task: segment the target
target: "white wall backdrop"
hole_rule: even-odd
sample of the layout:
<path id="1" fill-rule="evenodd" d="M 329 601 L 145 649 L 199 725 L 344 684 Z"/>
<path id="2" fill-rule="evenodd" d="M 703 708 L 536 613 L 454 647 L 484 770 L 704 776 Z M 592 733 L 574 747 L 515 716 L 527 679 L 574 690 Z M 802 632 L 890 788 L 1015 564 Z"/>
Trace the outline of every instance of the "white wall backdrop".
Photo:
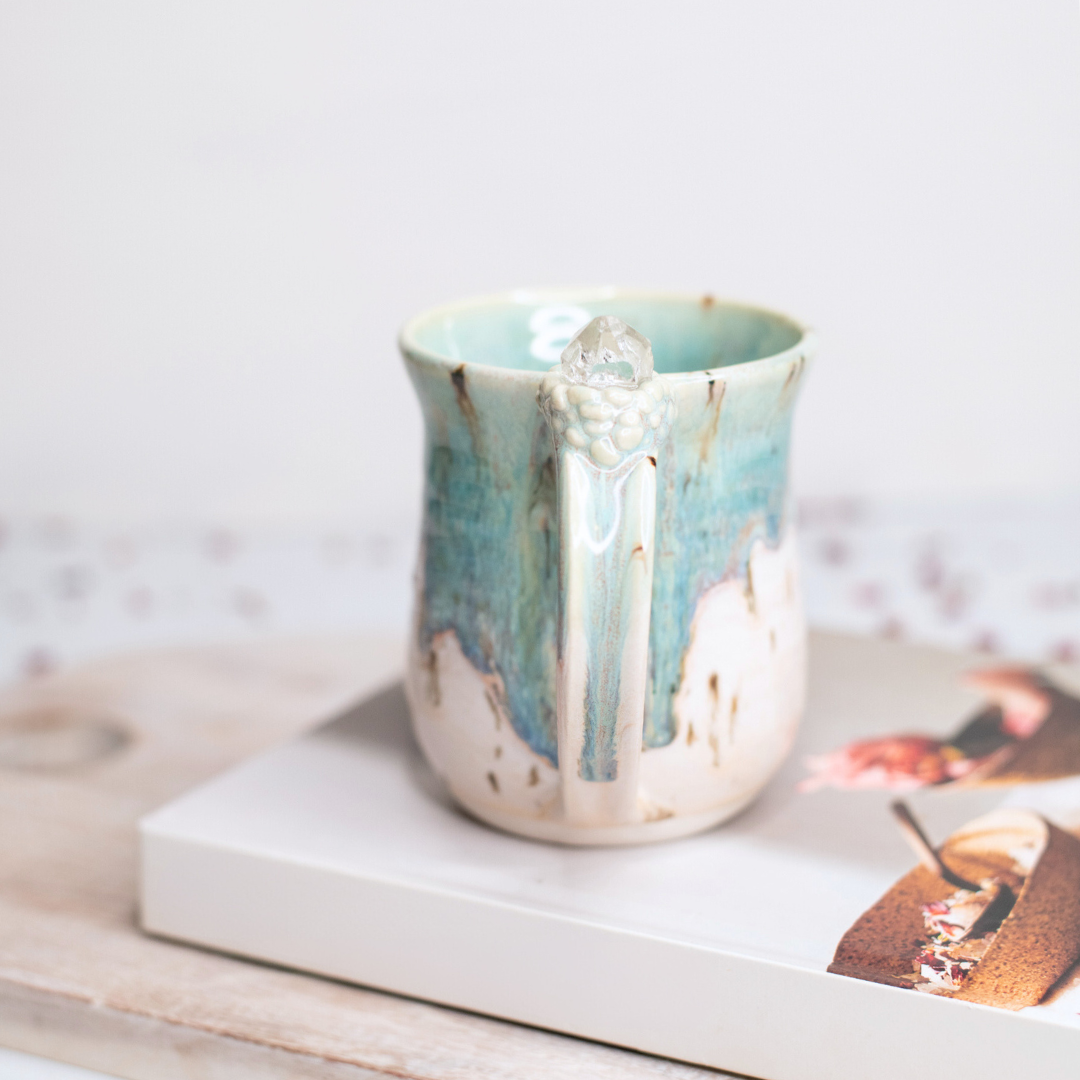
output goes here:
<path id="1" fill-rule="evenodd" d="M 927 498 L 1077 495 L 1080 490 L 1080 201 L 1080 18 L 1075 0 L 965 0 L 606 3 L 64 3 L 26 0 L 0 3 L 0 511 L 133 519 L 173 517 L 398 519 L 417 510 L 421 425 L 393 345 L 399 322 L 425 306 L 471 293 L 550 283 L 624 283 L 709 291 L 783 308 L 817 326 L 825 348 L 805 394 L 797 437 L 797 475 L 802 492 Z"/>

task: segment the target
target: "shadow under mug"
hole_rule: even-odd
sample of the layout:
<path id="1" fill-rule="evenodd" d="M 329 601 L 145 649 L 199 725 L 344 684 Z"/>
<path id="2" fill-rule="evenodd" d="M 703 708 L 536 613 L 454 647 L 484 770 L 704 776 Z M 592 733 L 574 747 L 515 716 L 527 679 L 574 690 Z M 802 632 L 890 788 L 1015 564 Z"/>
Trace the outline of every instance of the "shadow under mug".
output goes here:
<path id="1" fill-rule="evenodd" d="M 608 289 L 515 293 L 440 307 L 407 323 L 399 343 L 422 407 L 426 432 L 424 512 L 406 686 L 417 737 L 426 757 L 464 809 L 497 827 L 539 839 L 578 844 L 636 843 L 698 832 L 735 814 L 758 793 L 789 751 L 805 700 L 806 641 L 788 493 L 788 450 L 793 406 L 815 344 L 811 333 L 781 314 L 697 296 Z M 583 326 L 598 316 L 615 316 L 651 341 L 655 372 L 616 387 L 558 387 L 560 354 Z"/>

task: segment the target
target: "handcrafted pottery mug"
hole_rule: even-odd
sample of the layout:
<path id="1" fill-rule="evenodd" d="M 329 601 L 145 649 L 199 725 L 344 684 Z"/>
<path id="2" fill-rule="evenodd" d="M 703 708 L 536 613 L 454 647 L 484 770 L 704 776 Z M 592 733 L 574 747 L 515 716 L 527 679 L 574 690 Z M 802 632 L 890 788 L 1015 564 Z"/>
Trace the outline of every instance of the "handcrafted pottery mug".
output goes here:
<path id="1" fill-rule="evenodd" d="M 704 829 L 733 815 L 758 793 L 790 749 L 804 704 L 806 647 L 787 483 L 791 414 L 814 342 L 807 330 L 778 313 L 696 297 L 617 290 L 522 292 L 450 305 L 422 315 L 404 326 L 400 345 L 422 407 L 426 428 L 426 489 L 406 692 L 423 753 L 463 807 L 489 824 L 531 837 L 576 844 L 633 843 L 674 837 Z"/>

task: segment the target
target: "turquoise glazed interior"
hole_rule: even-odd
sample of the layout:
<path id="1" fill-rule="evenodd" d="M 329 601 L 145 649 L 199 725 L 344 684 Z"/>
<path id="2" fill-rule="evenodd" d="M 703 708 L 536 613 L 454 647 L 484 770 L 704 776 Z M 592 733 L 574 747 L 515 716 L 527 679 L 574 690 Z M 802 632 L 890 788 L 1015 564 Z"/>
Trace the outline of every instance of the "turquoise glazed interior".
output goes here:
<path id="1" fill-rule="evenodd" d="M 590 319 L 598 315 L 615 315 L 652 342 L 656 372 L 666 374 L 720 368 L 765 358 L 793 348 L 803 336 L 802 328 L 782 316 L 759 309 L 718 303 L 707 297 L 670 296 L 613 291 L 587 293 L 521 294 L 439 309 L 412 322 L 407 330 L 411 345 L 449 360 L 529 371 L 546 372 L 555 360 L 535 358 L 529 348 L 537 333 L 530 329 L 530 317 L 541 307 L 580 308 Z M 568 343 L 572 333 L 566 332 L 563 343 Z"/>
<path id="2" fill-rule="evenodd" d="M 556 632 L 559 566 L 555 459 L 552 436 L 535 400 L 541 374 L 558 362 L 558 353 L 582 324 L 597 315 L 614 314 L 651 340 L 656 371 L 671 377 L 679 412 L 670 436 L 658 454 L 656 539 L 644 742 L 647 748 L 666 745 L 677 735 L 672 707 L 697 600 L 712 584 L 746 575 L 749 554 L 756 540 L 776 547 L 786 527 L 788 452 L 792 412 L 811 345 L 805 330 L 782 315 L 702 297 L 585 289 L 579 292 L 521 293 L 449 306 L 427 313 L 404 327 L 400 345 L 421 403 L 426 429 L 424 510 L 415 647 L 425 654 L 438 633 L 453 630 L 473 667 L 495 679 L 516 733 L 556 766 Z"/>

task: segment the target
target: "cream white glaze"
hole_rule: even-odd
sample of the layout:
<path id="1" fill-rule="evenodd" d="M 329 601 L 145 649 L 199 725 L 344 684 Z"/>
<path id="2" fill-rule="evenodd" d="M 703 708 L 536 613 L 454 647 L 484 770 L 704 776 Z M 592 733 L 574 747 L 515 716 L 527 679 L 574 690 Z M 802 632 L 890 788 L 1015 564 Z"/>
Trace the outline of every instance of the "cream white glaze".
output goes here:
<path id="1" fill-rule="evenodd" d="M 733 815 L 755 796 L 789 752 L 804 705 L 806 682 L 806 631 L 799 590 L 795 537 L 790 529 L 779 547 L 772 550 L 759 540 L 750 553 L 748 579 L 728 580 L 705 591 L 696 605 L 680 688 L 675 697 L 676 737 L 664 747 L 644 749 L 641 759 L 637 822 L 611 828 L 589 821 L 573 827 L 563 819 L 558 770 L 516 735 L 506 715 L 499 677 L 478 672 L 464 655 L 454 631 L 438 633 L 427 656 L 413 649 L 406 683 L 417 736 L 426 755 L 459 801 L 476 815 L 500 826 L 545 839 L 571 843 L 635 843 L 693 832 Z"/>
<path id="2" fill-rule="evenodd" d="M 661 748 L 645 750 L 641 764 L 642 799 L 665 814 L 693 814 L 725 805 L 741 806 L 762 787 L 790 750 L 805 703 L 806 685 L 806 630 L 799 589 L 795 537 L 790 529 L 780 546 L 772 551 L 760 540 L 751 550 L 748 581 L 732 580 L 713 586 L 699 598 L 692 623 L 690 643 L 683 660 L 683 677 L 673 705 L 678 727 L 674 741 Z"/>
<path id="3" fill-rule="evenodd" d="M 513 730 L 502 703 L 504 699 L 499 678 L 479 672 L 466 657 L 453 630 L 437 634 L 426 657 L 415 650 L 410 657 L 406 689 L 416 734 L 424 753 L 455 796 L 470 808 L 489 807 L 531 817 L 550 818 L 559 816 L 559 773 L 545 757 L 534 752 Z"/>

